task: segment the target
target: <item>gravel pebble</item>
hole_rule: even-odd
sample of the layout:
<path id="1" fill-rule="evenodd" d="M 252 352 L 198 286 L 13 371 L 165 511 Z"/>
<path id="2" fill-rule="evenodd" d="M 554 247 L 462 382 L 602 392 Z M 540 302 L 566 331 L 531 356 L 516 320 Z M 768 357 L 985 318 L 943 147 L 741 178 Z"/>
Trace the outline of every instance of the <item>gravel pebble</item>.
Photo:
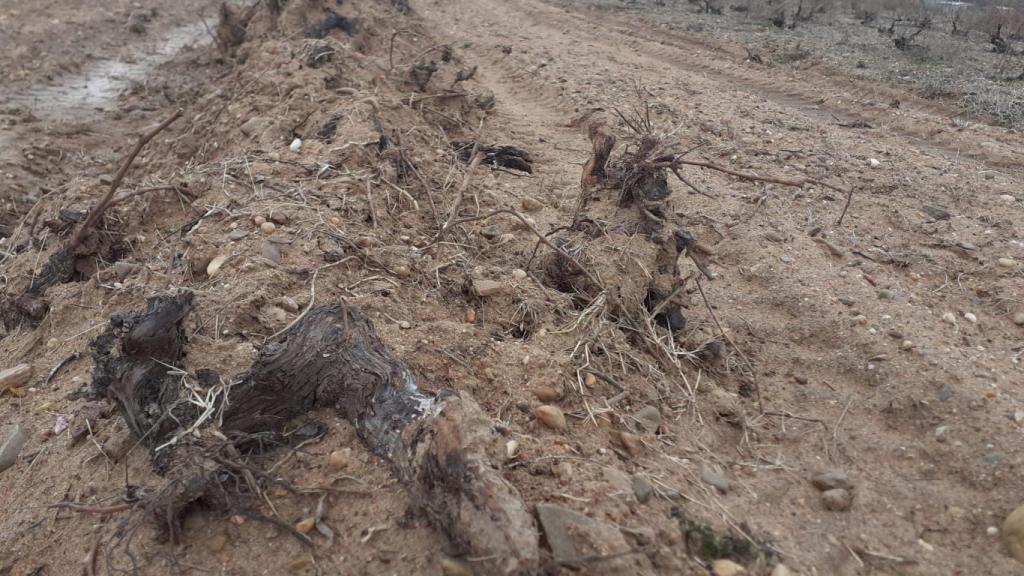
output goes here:
<path id="1" fill-rule="evenodd" d="M 832 470 L 815 475 L 811 480 L 812 484 L 820 491 L 826 491 L 836 489 L 852 490 L 853 485 L 848 476 L 845 472 Z"/>
<path id="2" fill-rule="evenodd" d="M 561 409 L 556 406 L 548 405 L 542 405 L 535 409 L 535 414 L 538 420 L 546 427 L 556 430 L 565 430 L 568 426 L 564 415 Z"/>
<path id="3" fill-rule="evenodd" d="M 827 510 L 840 512 L 849 510 L 852 505 L 853 500 L 853 496 L 851 492 L 845 489 L 838 488 L 827 490 L 822 493 L 822 502 Z"/>

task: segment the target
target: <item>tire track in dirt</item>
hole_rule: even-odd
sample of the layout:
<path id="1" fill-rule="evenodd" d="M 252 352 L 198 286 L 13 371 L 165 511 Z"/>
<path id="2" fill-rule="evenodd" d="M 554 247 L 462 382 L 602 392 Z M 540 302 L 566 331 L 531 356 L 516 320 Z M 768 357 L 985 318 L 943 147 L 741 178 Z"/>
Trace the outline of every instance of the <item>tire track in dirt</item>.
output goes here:
<path id="1" fill-rule="evenodd" d="M 816 73 L 805 72 L 804 77 L 783 80 L 735 62 L 738 56 L 724 49 L 711 47 L 702 42 L 646 25 L 634 19 L 579 12 L 580 22 L 573 29 L 585 28 L 595 37 L 610 34 L 641 57 L 655 56 L 663 63 L 678 69 L 702 75 L 800 113 L 821 124 L 834 124 L 836 120 L 847 122 L 860 120 L 884 127 L 894 136 L 908 139 L 918 149 L 949 160 L 967 157 L 994 168 L 1017 171 L 1024 160 L 1024 154 L 1017 151 L 1023 147 L 1017 139 L 997 128 L 976 124 L 967 130 L 978 133 L 978 141 L 952 122 L 953 112 L 933 105 L 911 95 L 879 85 L 867 86 L 845 78 L 819 77 Z M 540 26 L 565 15 L 562 10 L 549 6 L 524 6 L 522 12 Z M 913 109 L 904 108 L 897 112 L 871 104 L 880 100 L 890 101 L 897 98 L 913 103 Z M 572 34 L 573 28 L 562 28 L 563 33 Z M 718 55 L 704 56 L 708 51 L 717 51 Z"/>
<path id="2" fill-rule="evenodd" d="M 929 104 L 903 91 L 892 90 L 880 85 L 867 86 L 843 77 L 820 77 L 812 72 L 806 72 L 799 78 L 781 79 L 735 62 L 736 55 L 720 48 L 717 57 L 703 54 L 715 49 L 701 42 L 630 19 L 597 16 L 580 11 L 581 24 L 596 35 L 613 33 L 622 44 L 641 54 L 656 56 L 670 66 L 706 75 L 789 109 L 794 109 L 820 123 L 863 121 L 885 129 L 893 136 L 907 138 L 915 148 L 952 160 L 966 157 L 992 167 L 1017 172 L 1024 163 L 1024 142 L 1003 132 L 995 133 L 990 127 L 976 124 L 972 129 L 982 141 L 978 142 L 952 123 L 954 112 Z M 882 100 L 889 102 L 896 99 L 912 104 L 913 108 L 898 112 L 870 104 Z M 547 16 L 533 10 L 535 20 L 546 20 Z"/>

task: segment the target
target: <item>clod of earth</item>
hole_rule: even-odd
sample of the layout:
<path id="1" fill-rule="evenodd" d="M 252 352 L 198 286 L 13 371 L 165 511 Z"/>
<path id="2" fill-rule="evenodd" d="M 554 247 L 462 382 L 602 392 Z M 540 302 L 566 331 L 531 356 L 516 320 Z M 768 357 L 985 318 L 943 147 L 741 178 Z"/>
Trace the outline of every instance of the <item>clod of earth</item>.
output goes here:
<path id="1" fill-rule="evenodd" d="M 180 541 L 185 512 L 195 503 L 234 513 L 252 514 L 225 487 L 223 480 L 256 469 L 239 461 L 239 454 L 258 453 L 257 447 L 278 441 L 288 423 L 316 408 L 332 408 L 352 423 L 369 450 L 390 462 L 395 473 L 406 487 L 415 506 L 450 539 L 455 551 L 479 558 L 491 573 L 524 574 L 536 569 L 538 558 L 536 529 L 517 492 L 488 464 L 487 448 L 498 441 L 487 417 L 473 401 L 447 392 L 431 398 L 418 388 L 417 377 L 383 345 L 369 319 L 357 308 L 344 304 L 315 306 L 279 338 L 266 346 L 248 372 L 230 380 L 229 386 L 212 370 L 197 370 L 193 377 L 182 366 L 186 344 L 182 324 L 193 306 L 193 295 L 188 292 L 152 299 L 143 313 L 114 315 L 110 330 L 95 340 L 94 392 L 114 400 L 133 435 L 150 448 L 155 469 L 166 477 L 166 484 L 142 504 L 167 540 Z M 183 379 L 193 379 L 207 390 L 205 404 L 185 398 L 182 388 Z M 215 425 L 214 413 L 220 413 L 221 425 Z"/>

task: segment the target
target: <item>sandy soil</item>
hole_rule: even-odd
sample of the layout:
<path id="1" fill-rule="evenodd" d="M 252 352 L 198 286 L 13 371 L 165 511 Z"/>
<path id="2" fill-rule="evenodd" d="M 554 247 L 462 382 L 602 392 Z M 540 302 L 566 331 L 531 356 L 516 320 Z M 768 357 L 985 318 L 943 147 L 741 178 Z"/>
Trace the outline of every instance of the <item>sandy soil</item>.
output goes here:
<path id="1" fill-rule="evenodd" d="M 554 503 L 618 528 L 632 553 L 591 562 L 583 573 L 707 574 L 709 560 L 688 546 L 680 519 L 757 543 L 755 554 L 735 558 L 753 574 L 769 574 L 780 561 L 796 574 L 1010 574 L 1020 570 L 998 536 L 1005 516 L 1020 504 L 1023 327 L 1013 321 L 1024 309 L 1022 135 L 984 124 L 956 125 L 940 107 L 893 86 L 870 83 L 823 68 L 771 70 L 746 63 L 743 48 L 584 3 L 416 0 L 409 16 L 372 2 L 294 2 L 275 27 L 250 26 L 250 39 L 231 55 L 203 42 L 163 57 L 169 36 L 152 23 L 145 34 L 105 35 L 128 9 L 108 13 L 68 0 L 52 3 L 63 25 L 81 32 L 70 47 L 41 43 L 46 23 L 16 3 L 2 21 L 22 23 L 4 41 L 52 54 L 93 53 L 97 62 L 142 61 L 119 96 L 90 111 L 76 103 L 58 114 L 50 100 L 20 101 L 1 116 L 12 137 L 0 141 L 0 169 L 5 173 L 2 268 L 5 294 L 19 294 L 65 236 L 45 222 L 92 205 L 134 134 L 181 106 L 186 117 L 158 139 L 134 166 L 126 190 L 174 183 L 180 190 L 144 194 L 113 209 L 104 226 L 113 248 L 97 256 L 88 278 L 49 289 L 50 313 L 39 326 L 9 329 L 0 340 L 0 369 L 27 361 L 35 373 L 25 388 L 0 395 L 0 424 L 21 423 L 32 435 L 17 464 L 0 475 L 0 574 L 79 574 L 95 546 L 100 574 L 135 568 L 142 574 L 458 573 L 448 542 L 420 518 L 386 465 L 363 448 L 351 426 L 326 411 L 299 421 L 326 424 L 325 439 L 253 457 L 301 492 L 273 488 L 247 505 L 287 526 L 311 515 L 323 496 L 334 540 L 316 534 L 311 550 L 278 526 L 217 511 L 196 511 L 179 546 L 154 542 L 152 529 L 136 511 L 103 516 L 46 508 L 62 500 L 106 505 L 162 483 L 117 416 L 90 420 L 94 434 L 77 442 L 70 437 L 96 400 L 67 397 L 90 380 L 89 345 L 113 313 L 142 309 L 147 296 L 185 288 L 195 291 L 199 307 L 188 321 L 188 370 L 214 366 L 223 374 L 242 373 L 265 342 L 310 302 L 313 279 L 316 303 L 342 299 L 366 309 L 386 342 L 417 371 L 429 392 L 452 388 L 479 401 L 516 452 L 496 465 L 529 505 Z M 609 320 L 611 312 L 554 289 L 533 258 L 537 238 L 511 218 L 467 223 L 439 246 L 430 243 L 453 203 L 466 166 L 445 150 L 448 140 L 476 140 L 524 147 L 535 159 L 532 176 L 485 169 L 473 174 L 461 216 L 507 207 L 525 210 L 543 234 L 571 224 L 591 143 L 572 119 L 595 108 L 627 110 L 636 103 L 639 84 L 655 122 L 705 159 L 761 174 L 813 176 L 855 189 L 842 226 L 835 225 L 845 199 L 820 185 L 797 190 L 693 169 L 686 174 L 707 196 L 673 181 L 668 217 L 715 249 L 714 280 L 702 283 L 715 318 L 690 283 L 686 331 L 657 341 L 675 352 L 667 362 Z M 610 233 L 592 244 L 590 257 L 606 283 L 625 294 L 651 274 L 652 242 L 629 231 L 639 215 L 600 190 L 586 214 Z M 89 66 L 29 65 L 2 50 L 4 74 L 16 78 L 0 99 L 76 83 Z M 830 469 L 848 473 L 855 499 L 849 511 L 827 511 L 811 478 Z M 402 180 L 377 149 L 377 116 L 421 173 Z M 359 32 L 311 40 L 301 33 L 330 10 L 362 19 Z M 548 387 L 570 420 L 566 431 L 547 430 L 533 415 Z M 410 64 L 435 58 L 441 43 L 454 53 L 422 91 L 410 79 Z M 202 1 L 162 8 L 155 22 L 189 28 Z M 732 340 L 720 362 L 699 362 L 693 354 L 708 342 L 721 340 L 716 318 Z M 484 278 L 500 282 L 505 293 L 477 299 L 464 286 Z M 631 489 L 634 477 L 650 481 L 656 496 L 641 504 Z M 643 447 L 630 453 L 618 440 L 623 429 L 639 432 Z M 653 406 L 661 423 L 645 433 L 635 417 Z M 273 236 L 264 237 L 253 221 L 279 215 Z M 341 113 L 333 140 L 315 136 L 334 114 Z M 229 258 L 212 279 L 203 271 L 214 254 Z M 47 373 L 73 351 L 82 354 L 46 383 Z M 466 97 L 417 100 L 454 86 Z M 868 121 L 872 128 L 843 128 L 833 118 Z M 710 486 L 708 469 L 729 481 L 727 491 Z M 328 465 L 328 454 L 349 448 L 340 468 Z M 477 74 L 456 86 L 455 73 L 474 66 Z M 311 274 L 341 256 L 353 261 Z"/>

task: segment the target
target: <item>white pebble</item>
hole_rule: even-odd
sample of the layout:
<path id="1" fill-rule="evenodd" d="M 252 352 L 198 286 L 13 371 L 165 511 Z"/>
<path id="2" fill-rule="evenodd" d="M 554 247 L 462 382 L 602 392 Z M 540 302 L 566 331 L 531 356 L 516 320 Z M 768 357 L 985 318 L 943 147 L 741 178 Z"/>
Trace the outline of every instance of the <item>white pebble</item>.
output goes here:
<path id="1" fill-rule="evenodd" d="M 514 279 L 520 280 L 526 278 L 527 274 L 524 270 L 520 269 L 514 269 L 511 274 Z"/>
<path id="2" fill-rule="evenodd" d="M 965 314 L 964 312 L 964 318 L 968 320 L 968 321 L 972 323 L 976 323 L 977 319 L 976 315 L 970 312 L 966 312 Z"/>
<path id="3" fill-rule="evenodd" d="M 949 324 L 956 324 L 956 319 L 955 315 L 951 312 L 945 312 L 942 316 L 943 321 Z"/>
<path id="4" fill-rule="evenodd" d="M 867 162 L 870 167 L 875 168 L 879 167 L 882 163 L 880 161 L 874 158 L 869 158 Z"/>
<path id="5" fill-rule="evenodd" d="M 215 276 L 222 266 L 227 259 L 227 255 L 218 255 L 210 261 L 206 269 L 207 275 L 211 277 Z"/>
<path id="6" fill-rule="evenodd" d="M 1005 202 L 1008 203 L 1012 203 L 1016 201 L 1016 199 L 1014 196 L 1007 194 L 1002 194 L 1004 195 L 1000 195 L 1000 199 Z"/>
<path id="7" fill-rule="evenodd" d="M 999 530 L 997 527 L 993 526 L 989 526 L 986 530 L 987 535 L 991 536 L 995 536 L 999 534 Z"/>
<path id="8" fill-rule="evenodd" d="M 1002 257 L 1004 258 L 999 258 L 997 262 L 1000 267 L 1007 268 L 1012 268 L 1015 266 L 1015 262 L 1012 258 Z"/>
<path id="9" fill-rule="evenodd" d="M 303 143 L 300 138 L 295 138 L 289 146 L 290 150 L 294 152 L 298 152 L 301 148 Z"/>

